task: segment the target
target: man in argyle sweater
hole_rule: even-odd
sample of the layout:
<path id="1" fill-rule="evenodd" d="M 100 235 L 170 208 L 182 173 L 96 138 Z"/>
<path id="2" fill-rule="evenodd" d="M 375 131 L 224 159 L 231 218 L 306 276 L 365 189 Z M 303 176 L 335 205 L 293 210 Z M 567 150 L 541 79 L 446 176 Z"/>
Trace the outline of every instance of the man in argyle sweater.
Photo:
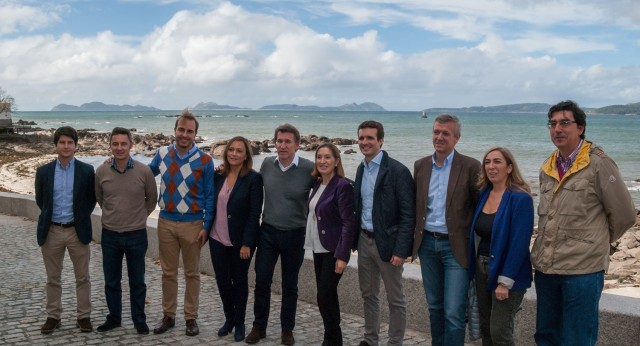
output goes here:
<path id="1" fill-rule="evenodd" d="M 180 251 L 182 256 L 186 286 L 184 298 L 184 317 L 186 321 L 186 335 L 195 337 L 199 332 L 197 323 L 200 285 L 200 248 L 206 243 L 208 232 L 212 226 L 214 202 L 213 172 L 214 168 L 213 159 L 196 146 L 194 141 L 199 125 L 192 113 L 185 109 L 175 124 L 175 144 L 160 148 L 149 165 L 154 175 L 161 174 L 161 179 L 159 205 L 161 209 L 158 224 L 159 255 L 163 272 L 162 281 L 162 290 L 163 318 L 154 330 L 155 335 L 163 333 L 175 325 L 178 286 L 177 279 Z"/>

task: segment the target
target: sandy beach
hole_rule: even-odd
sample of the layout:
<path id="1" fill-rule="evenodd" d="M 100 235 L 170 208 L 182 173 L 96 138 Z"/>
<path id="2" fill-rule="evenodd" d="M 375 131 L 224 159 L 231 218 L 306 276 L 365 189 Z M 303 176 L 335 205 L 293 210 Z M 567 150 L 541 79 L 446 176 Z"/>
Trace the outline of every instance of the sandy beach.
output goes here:
<path id="1" fill-rule="evenodd" d="M 56 158 L 52 141 L 52 132 L 44 130 L 25 135 L 0 135 L 0 191 L 18 193 L 28 195 L 34 195 L 34 180 L 36 168 Z M 605 277 L 605 290 L 611 293 L 640 297 L 640 214 L 633 228 L 624 235 L 617 243 L 612 246 L 616 251 L 612 253 L 610 268 Z M 76 155 L 80 160 L 84 156 L 109 156 L 109 149 L 105 134 L 92 134 L 85 132 L 80 132 L 78 151 Z M 158 136 L 154 137 L 153 143 L 143 140 L 136 136 L 133 152 L 149 155 L 154 147 L 167 144 L 171 137 Z"/>

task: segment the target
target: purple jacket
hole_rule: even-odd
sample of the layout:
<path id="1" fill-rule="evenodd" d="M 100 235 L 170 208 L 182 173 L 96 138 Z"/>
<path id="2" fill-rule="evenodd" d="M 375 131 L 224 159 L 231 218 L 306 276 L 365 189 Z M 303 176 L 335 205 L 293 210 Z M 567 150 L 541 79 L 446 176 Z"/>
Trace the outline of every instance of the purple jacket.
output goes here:
<path id="1" fill-rule="evenodd" d="M 325 188 L 317 203 L 315 210 L 308 212 L 315 212 L 317 222 L 320 241 L 324 248 L 334 253 L 335 258 L 348 262 L 351 254 L 350 249 L 356 235 L 356 223 L 354 203 L 354 191 L 353 186 L 346 178 L 335 175 Z M 321 183 L 321 179 L 318 179 L 313 186 L 309 201 L 313 198 Z"/>

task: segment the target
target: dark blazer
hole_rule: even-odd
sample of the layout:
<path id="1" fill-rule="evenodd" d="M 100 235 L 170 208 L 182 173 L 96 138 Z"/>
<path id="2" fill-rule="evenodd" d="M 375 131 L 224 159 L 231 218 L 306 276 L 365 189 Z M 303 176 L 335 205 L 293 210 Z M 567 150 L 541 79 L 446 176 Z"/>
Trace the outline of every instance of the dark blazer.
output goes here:
<path id="1" fill-rule="evenodd" d="M 90 165 L 75 159 L 73 195 L 73 210 L 76 233 L 80 241 L 84 244 L 89 244 L 92 239 L 92 232 L 91 215 L 96 205 L 95 184 L 95 175 L 94 168 Z M 41 246 L 45 243 L 52 219 L 53 205 L 53 198 L 55 167 L 57 160 L 41 166 L 36 170 L 35 187 L 36 202 L 41 211 L 38 221 L 37 230 L 37 243 Z"/>
<path id="2" fill-rule="evenodd" d="M 453 159 L 448 184 L 445 215 L 451 248 L 455 258 L 462 267 L 467 268 L 469 253 L 468 249 L 469 239 L 469 232 L 478 200 L 478 194 L 477 181 L 481 166 L 479 160 L 460 154 L 456 150 Z M 426 219 L 427 199 L 432 170 L 432 154 L 416 161 L 414 167 L 414 177 L 417 183 L 416 194 L 416 222 L 412 258 L 415 259 L 423 238 L 423 232 Z"/>
<path id="3" fill-rule="evenodd" d="M 263 183 L 262 176 L 254 170 L 250 170 L 246 176 L 239 176 L 231 192 L 227 206 L 227 215 L 217 215 L 217 209 L 214 207 L 214 226 L 216 217 L 227 217 L 229 231 L 229 235 L 231 242 L 234 246 L 247 246 L 253 250 L 256 246 L 256 238 L 258 233 L 260 217 L 262 211 L 263 197 Z M 221 172 L 214 172 L 215 200 L 217 206 L 219 192 L 227 178 L 219 173 Z"/>
<path id="4" fill-rule="evenodd" d="M 315 212 L 318 228 L 320 242 L 325 249 L 333 252 L 335 258 L 348 262 L 351 254 L 351 247 L 356 236 L 356 224 L 354 204 L 354 189 L 352 183 L 345 178 L 336 175 L 328 183 L 318 201 L 314 210 L 309 212 Z M 309 202 L 314 197 L 321 183 L 321 178 L 314 183 L 309 199 Z"/>
<path id="5" fill-rule="evenodd" d="M 530 252 L 529 247 L 533 230 L 534 218 L 533 201 L 531 195 L 514 186 L 504 192 L 494 219 L 491 236 L 490 248 L 489 277 L 487 288 L 492 291 L 496 289 L 498 282 L 498 275 L 514 280 L 512 290 L 518 290 L 530 287 L 532 280 L 532 266 L 530 260 Z M 475 275 L 476 248 L 475 223 L 489 195 L 490 187 L 483 190 L 474 217 L 472 226 L 470 230 L 470 241 L 469 245 L 470 257 L 468 270 L 471 278 Z"/>
<path id="6" fill-rule="evenodd" d="M 391 260 L 392 256 L 397 256 L 401 258 L 407 258 L 411 253 L 413 237 L 412 230 L 415 224 L 415 184 L 410 172 L 403 164 L 389 157 L 385 150 L 383 156 L 375 184 L 372 214 L 376 245 L 381 259 L 387 262 Z M 357 169 L 355 185 L 356 222 L 359 230 L 362 212 L 361 189 L 364 165 L 362 162 Z M 354 249 L 357 249 L 357 244 L 359 237 L 355 236 Z"/>

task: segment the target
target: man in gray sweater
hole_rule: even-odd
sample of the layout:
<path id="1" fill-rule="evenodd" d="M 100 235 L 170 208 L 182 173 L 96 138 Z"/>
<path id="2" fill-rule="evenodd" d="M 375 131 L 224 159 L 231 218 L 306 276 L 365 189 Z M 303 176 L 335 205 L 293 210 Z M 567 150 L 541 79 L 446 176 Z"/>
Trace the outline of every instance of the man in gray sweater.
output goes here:
<path id="1" fill-rule="evenodd" d="M 148 246 L 146 224 L 148 215 L 155 209 L 157 198 L 157 187 L 154 176 L 148 166 L 131 158 L 130 153 L 133 144 L 130 130 L 117 126 L 112 131 L 110 138 L 110 146 L 113 156 L 111 164 L 102 165 L 97 169 L 95 183 L 96 199 L 102 209 L 102 231 L 101 242 L 105 283 L 105 295 L 109 312 L 106 321 L 97 328 L 98 332 L 105 332 L 121 326 L 122 314 L 122 291 L 121 287 L 122 271 L 122 258 L 126 257 L 130 291 L 131 313 L 135 328 L 138 334 L 148 334 L 149 330 L 144 310 L 146 293 L 145 275 L 145 256 Z"/>
<path id="2" fill-rule="evenodd" d="M 307 204 L 310 189 L 314 181 L 312 174 L 314 163 L 297 155 L 300 139 L 299 131 L 291 124 L 284 124 L 275 129 L 274 138 L 276 144 L 277 156 L 265 159 L 260 170 L 264 183 L 264 203 L 261 227 L 255 260 L 256 282 L 255 291 L 253 328 L 245 340 L 249 344 L 256 343 L 266 336 L 266 329 L 269 317 L 271 288 L 275 266 L 280 256 L 282 279 L 282 298 L 280 318 L 281 322 L 281 339 L 283 345 L 293 345 L 295 341 L 292 332 L 295 325 L 295 318 L 298 293 L 298 274 L 304 258 L 304 241 L 308 209 Z"/>

